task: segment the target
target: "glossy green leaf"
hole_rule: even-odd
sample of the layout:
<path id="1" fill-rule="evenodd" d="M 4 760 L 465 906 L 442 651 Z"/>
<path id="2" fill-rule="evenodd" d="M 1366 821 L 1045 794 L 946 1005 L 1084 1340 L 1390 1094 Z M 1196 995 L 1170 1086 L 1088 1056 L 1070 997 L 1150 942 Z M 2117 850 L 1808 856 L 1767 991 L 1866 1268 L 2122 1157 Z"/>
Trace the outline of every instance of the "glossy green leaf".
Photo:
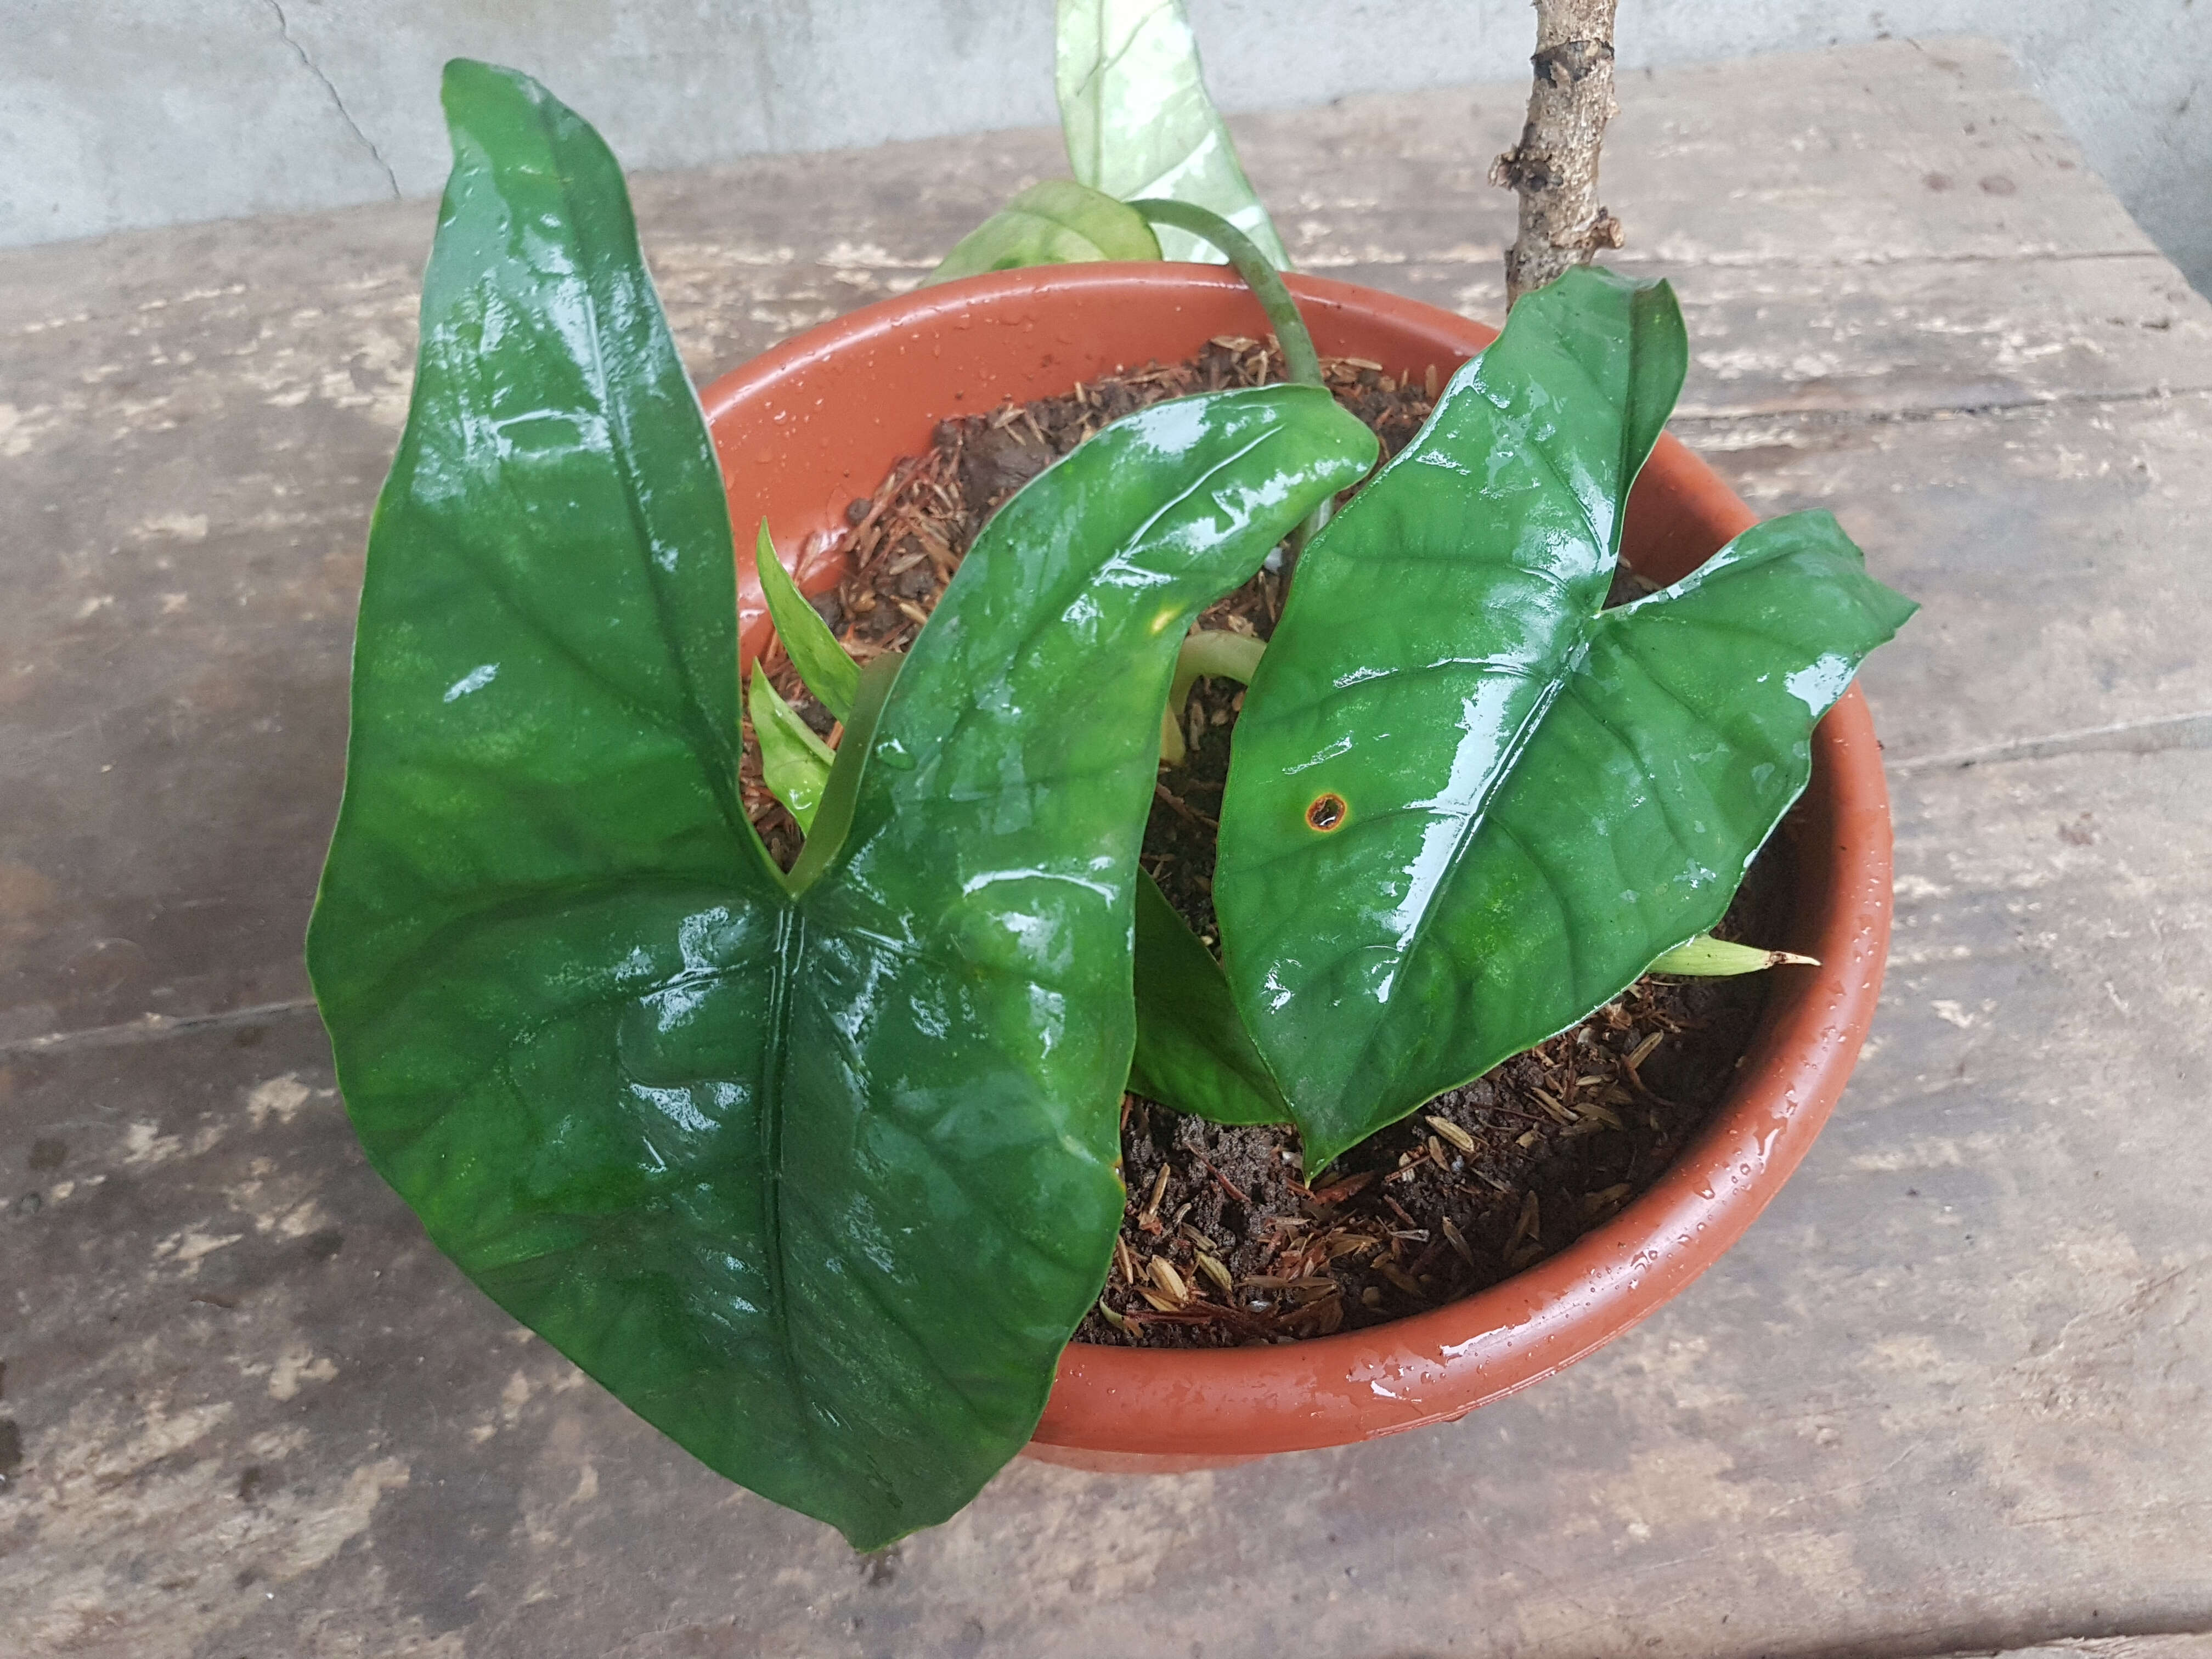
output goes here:
<path id="1" fill-rule="evenodd" d="M 1227 1124 L 1283 1123 L 1291 1115 L 1237 1009 L 1219 964 L 1148 875 L 1138 882 L 1135 915 L 1135 1047 L 1128 1085 L 1132 1091 L 1178 1111 Z"/>
<path id="2" fill-rule="evenodd" d="M 1023 190 L 990 219 L 964 237 L 923 281 L 927 285 L 990 271 L 1038 265 L 1105 260 L 1150 261 L 1161 258 L 1160 243 L 1145 217 L 1115 197 L 1071 179 L 1047 179 Z"/>
<path id="3" fill-rule="evenodd" d="M 1289 1111 L 1238 1012 L 1218 963 L 1148 875 L 1139 883 L 1135 931 L 1136 1045 L 1129 1086 L 1133 1091 L 1180 1112 L 1231 1125 L 1288 1122 Z M 1266 647 L 1255 637 L 1224 630 L 1192 629 L 1179 651 L 1162 724 L 1162 759 L 1170 767 L 1182 764 L 1187 749 L 1182 726 L 1186 701 L 1198 678 L 1224 675 L 1248 684 Z"/>
<path id="4" fill-rule="evenodd" d="M 849 719 L 859 684 L 860 669 L 804 595 L 779 559 L 764 520 L 757 536 L 756 565 L 772 624 L 800 678 L 815 698 L 839 721 Z"/>
<path id="5" fill-rule="evenodd" d="M 457 159 L 427 277 L 414 406 L 374 523 L 358 635 L 347 789 L 310 933 L 309 958 L 349 1111 L 371 1160 L 478 1285 L 715 1469 L 875 1547 L 957 1510 L 1030 1433 L 1066 1336 L 1097 1293 L 1122 1205 L 1115 1123 L 1133 1047 L 1130 948 L 1138 842 L 1153 783 L 1158 711 L 1189 618 L 1249 573 L 1304 510 L 1370 465 L 1372 437 L 1317 392 L 1286 386 L 1163 404 L 1110 428 L 1036 479 L 992 520 L 907 658 L 871 664 L 803 854 L 787 882 L 769 863 L 737 803 L 737 612 L 730 529 L 708 433 L 652 294 L 615 164 L 590 128 L 522 76 L 459 63 L 446 82 Z"/>
<path id="6" fill-rule="evenodd" d="M 1626 494 L 1681 381 L 1686 347 L 1670 293 L 1580 270 L 1520 302 L 1502 337 L 1455 378 L 1429 425 L 1310 546 L 1243 708 L 1225 798 L 1215 890 L 1231 986 L 1304 1135 L 1310 1169 L 1431 1097 L 1568 1025 L 1626 986 L 1662 951 L 1717 922 L 1753 853 L 1808 779 L 1810 727 L 1911 608 L 1866 576 L 1860 556 L 1824 515 L 1803 514 L 1751 531 L 1680 587 L 1602 615 Z"/>
<path id="7" fill-rule="evenodd" d="M 767 673 L 757 665 L 751 675 L 748 711 L 760 750 L 763 781 L 771 793 L 788 810 L 803 831 L 810 830 L 833 766 L 836 754 L 799 717 L 773 685 Z"/>
<path id="8" fill-rule="evenodd" d="M 1721 977 L 1735 976 L 1785 965 L 1819 965 L 1817 958 L 1788 951 L 1759 948 L 1701 933 L 1665 951 L 1652 961 L 1646 972 L 1690 977 Z"/>
<path id="9" fill-rule="evenodd" d="M 1240 166 L 1229 133 L 1205 88 L 1196 44 L 1181 0 L 1058 0 L 1056 82 L 1067 153 L 1077 180 L 1123 201 L 1160 196 L 1194 204 L 1220 215 L 1252 239 L 1279 270 L 1291 267 L 1280 239 Z M 1164 228 L 1158 234 L 1162 258 L 1218 264 L 1225 259 L 1212 245 L 1181 228 Z"/>

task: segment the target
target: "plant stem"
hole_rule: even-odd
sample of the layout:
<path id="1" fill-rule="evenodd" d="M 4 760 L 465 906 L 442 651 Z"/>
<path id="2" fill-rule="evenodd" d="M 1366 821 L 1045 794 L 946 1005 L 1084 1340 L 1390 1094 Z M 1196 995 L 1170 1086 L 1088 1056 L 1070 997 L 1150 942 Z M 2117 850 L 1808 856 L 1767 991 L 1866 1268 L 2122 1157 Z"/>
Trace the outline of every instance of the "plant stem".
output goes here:
<path id="1" fill-rule="evenodd" d="M 1162 757 L 1166 765 L 1181 765 L 1188 753 L 1182 727 L 1182 714 L 1192 684 L 1200 676 L 1231 678 L 1248 686 L 1267 647 L 1258 639 L 1225 630 L 1192 629 L 1181 647 L 1162 725 Z"/>
<path id="2" fill-rule="evenodd" d="M 1220 249 L 1253 292 L 1273 325 L 1284 356 L 1286 376 L 1293 382 L 1323 386 L 1318 356 L 1296 303 L 1273 266 L 1249 238 L 1222 217 L 1192 204 L 1165 198 L 1142 198 L 1127 204 L 1151 222 L 1168 224 L 1201 237 Z"/>
<path id="3" fill-rule="evenodd" d="M 1517 239 L 1504 258 L 1509 307 L 1574 265 L 1589 262 L 1598 250 L 1622 246 L 1622 226 L 1597 200 L 1600 149 L 1606 124 L 1619 111 L 1613 94 L 1615 0 L 1534 0 L 1539 27 L 1533 86 L 1520 143 L 1498 158 L 1489 175 L 1492 184 L 1515 190 L 1521 199 Z"/>

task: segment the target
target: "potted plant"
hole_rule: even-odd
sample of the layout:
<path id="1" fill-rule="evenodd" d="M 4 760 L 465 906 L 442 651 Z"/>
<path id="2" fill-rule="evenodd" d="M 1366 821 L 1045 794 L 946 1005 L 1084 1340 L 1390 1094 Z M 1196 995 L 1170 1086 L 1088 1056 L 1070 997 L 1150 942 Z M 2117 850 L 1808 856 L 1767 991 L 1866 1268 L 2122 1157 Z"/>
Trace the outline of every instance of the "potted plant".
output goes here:
<path id="1" fill-rule="evenodd" d="M 426 283 L 416 400 L 373 527 L 356 654 L 347 789 L 308 947 L 349 1108 L 373 1161 L 476 1282 L 708 1464 L 874 1547 L 951 1514 L 1036 1431 L 1048 1455 L 1245 1455 L 1431 1421 L 1571 1358 L 1669 1294 L 1739 1230 L 1796 1157 L 1850 1064 L 1878 978 L 1887 824 L 1863 705 L 1823 726 L 1802 875 L 1824 963 L 1769 1023 L 1743 1088 L 1694 1158 L 1612 1226 L 1470 1304 L 1299 1346 L 1177 1353 L 1061 1350 L 1104 1279 L 1124 1216 L 1115 1121 L 1133 1055 L 1147 1091 L 1222 1117 L 1278 1108 L 1302 1127 L 1314 1173 L 1341 1148 L 1583 1012 L 1717 920 L 1744 865 L 1812 772 L 1811 726 L 1905 614 L 1822 514 L 1761 526 L 1688 574 L 1749 518 L 1659 429 L 1681 374 L 1680 321 L 1663 289 L 1581 272 L 1522 304 L 1495 350 L 1461 320 L 1331 283 L 1297 285 L 1325 347 L 1456 368 L 1426 428 L 1305 549 L 1276 640 L 1259 661 L 1222 825 L 1221 915 L 1266 945 L 1219 965 L 1175 925 L 1155 929 L 1149 971 L 1136 851 L 1188 624 L 1371 469 L 1376 438 L 1316 386 L 1251 386 L 1164 403 L 1105 425 L 998 509 L 908 647 L 856 667 L 769 560 L 757 567 L 793 665 L 836 721 L 834 748 L 797 723 L 758 665 L 742 694 L 733 515 L 787 544 L 819 532 L 946 413 L 1073 385 L 1093 363 L 1170 356 L 1250 319 L 1243 285 L 1166 266 L 1018 270 L 894 301 L 790 343 L 709 392 L 704 419 L 653 299 L 615 163 L 589 127 L 525 77 L 461 63 L 447 80 L 457 159 Z M 754 834 L 742 797 L 744 699 L 768 780 L 806 833 L 787 869 Z M 1601 614 L 1632 480 L 1658 444 L 1638 495 L 1653 574 L 1687 580 Z M 1410 702 L 1337 708 L 1363 684 L 1443 679 Z M 1411 544 L 1437 566 L 1428 593 L 1374 578 Z M 1540 829 L 1566 850 L 1550 873 L 1509 851 Z M 1749 1134 L 1758 1151 L 1717 1184 L 1712 1156 Z"/>

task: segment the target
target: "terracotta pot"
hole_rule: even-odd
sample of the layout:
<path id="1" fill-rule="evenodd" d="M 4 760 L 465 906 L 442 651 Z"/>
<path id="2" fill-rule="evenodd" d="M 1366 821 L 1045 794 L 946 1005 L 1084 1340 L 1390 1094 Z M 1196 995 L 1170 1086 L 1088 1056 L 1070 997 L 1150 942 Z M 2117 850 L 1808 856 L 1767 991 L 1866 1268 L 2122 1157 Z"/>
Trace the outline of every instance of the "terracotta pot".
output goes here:
<path id="1" fill-rule="evenodd" d="M 1796 876 L 1791 947 L 1824 965 L 1775 971 L 1765 1013 L 1734 1089 L 1653 1188 L 1563 1251 L 1491 1289 L 1415 1317 L 1293 1345 L 1189 1352 L 1071 1345 L 1028 1455 L 1085 1468 L 1170 1472 L 1357 1441 L 1453 1419 L 1549 1375 L 1629 1328 L 1687 1285 L 1741 1235 L 1797 1166 L 1840 1095 L 1872 1020 L 1886 957 L 1891 920 L 1891 830 L 1879 750 L 1865 702 L 1856 686 L 1816 729 L 1812 786 L 1784 824 Z M 871 495 L 897 459 L 923 452 L 941 418 L 1050 395 L 1126 365 L 1185 360 L 1218 334 L 1263 335 L 1264 317 L 1241 283 L 1224 271 L 1179 264 L 1092 264 L 992 274 L 884 301 L 808 331 L 714 383 L 702 396 L 741 532 L 766 516 L 780 548 L 803 547 L 801 583 L 817 592 L 841 574 L 835 543 L 848 502 Z M 1495 336 L 1492 329 L 1428 306 L 1322 278 L 1291 279 L 1321 352 L 1370 359 L 1397 376 L 1446 375 Z M 1677 580 L 1755 519 L 1700 460 L 1665 436 L 1631 495 L 1624 554 L 1646 576 Z M 746 655 L 768 633 L 750 550 L 740 553 Z"/>

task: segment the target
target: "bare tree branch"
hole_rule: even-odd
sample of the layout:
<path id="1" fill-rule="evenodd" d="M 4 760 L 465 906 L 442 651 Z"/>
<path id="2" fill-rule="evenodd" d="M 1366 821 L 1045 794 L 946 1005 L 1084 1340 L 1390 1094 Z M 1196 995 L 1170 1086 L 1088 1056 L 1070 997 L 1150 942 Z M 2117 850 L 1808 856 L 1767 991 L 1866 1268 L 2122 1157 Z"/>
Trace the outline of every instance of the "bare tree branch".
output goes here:
<path id="1" fill-rule="evenodd" d="M 1613 94 L 1615 0 L 1534 0 L 1539 27 L 1532 92 L 1520 143 L 1497 159 L 1489 175 L 1493 184 L 1516 191 L 1520 199 L 1518 235 L 1504 258 L 1509 305 L 1604 249 L 1622 246 L 1622 226 L 1598 203 L 1597 188 L 1600 148 L 1607 122 L 1619 111 Z"/>

